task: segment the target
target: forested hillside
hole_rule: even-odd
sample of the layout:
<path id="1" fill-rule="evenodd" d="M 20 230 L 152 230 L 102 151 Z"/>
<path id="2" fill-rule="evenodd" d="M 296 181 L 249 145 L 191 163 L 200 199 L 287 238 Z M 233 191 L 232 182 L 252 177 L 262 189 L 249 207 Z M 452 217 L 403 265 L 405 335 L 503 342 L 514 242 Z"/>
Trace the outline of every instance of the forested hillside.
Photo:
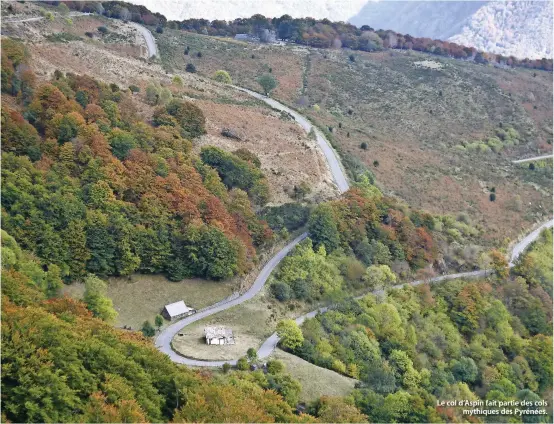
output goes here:
<path id="1" fill-rule="evenodd" d="M 515 275 L 509 276 L 506 262 L 496 261 L 494 278 L 474 282 L 456 281 L 389 290 L 382 296 L 368 295 L 359 300 L 339 302 L 332 310 L 304 322 L 299 333 L 282 328 L 282 345 L 299 356 L 315 364 L 358 379 L 362 386 L 352 394 L 355 403 L 371 422 L 458 422 L 464 419 L 459 408 L 437 407 L 437 401 L 454 399 L 512 401 L 538 401 L 549 398 L 552 391 L 552 230 L 546 230 L 541 237 L 518 262 Z M 380 288 L 394 283 L 394 275 L 371 267 L 361 280 L 379 282 Z M 284 265 L 279 278 L 286 282 L 291 274 L 289 268 L 303 256 L 299 253 Z M 521 422 L 521 417 L 495 416 L 494 422 Z M 333 266 L 332 259 L 321 258 L 320 271 Z M 551 422 L 551 416 L 535 415 L 532 422 Z M 292 277 L 294 288 L 299 284 Z M 530 422 L 526 416 L 522 422 Z"/>
<path id="2" fill-rule="evenodd" d="M 272 230 L 255 216 L 253 208 L 269 199 L 266 179 L 255 165 L 231 153 L 224 154 L 225 165 L 217 166 L 217 151 L 199 157 L 192 153 L 190 138 L 204 133 L 205 118 L 201 110 L 192 103 L 176 98 L 167 89 L 165 98 L 158 100 L 151 125 L 138 119 L 134 102 L 140 101 L 126 88 L 104 84 L 88 76 L 56 73 L 52 81 L 40 85 L 26 63 L 28 59 L 24 45 L 5 38 L 2 42 L 2 89 L 18 99 L 17 107 L 3 106 L 2 111 L 3 227 L 16 238 L 23 248 L 31 250 L 47 262 L 58 266 L 64 280 L 69 281 L 82 278 L 88 272 L 100 275 L 127 275 L 136 271 L 146 273 L 165 273 L 170 279 L 177 280 L 192 276 L 216 279 L 223 279 L 248 270 L 256 257 L 256 248 L 272 240 Z"/>
<path id="3" fill-rule="evenodd" d="M 165 355 L 157 351 L 153 344 L 139 333 L 116 329 L 92 315 L 84 303 L 67 298 L 47 299 L 51 288 L 62 284 L 57 266 L 46 262 L 39 262 L 32 254 L 21 249 L 11 236 L 2 230 L 2 421 L 21 422 L 159 422 L 163 421 L 184 422 L 284 422 L 315 421 L 313 417 L 295 415 L 290 405 L 276 392 L 280 388 L 267 380 L 281 382 L 291 377 L 282 377 L 282 367 L 273 374 L 254 374 L 239 372 L 219 377 L 177 366 Z"/>

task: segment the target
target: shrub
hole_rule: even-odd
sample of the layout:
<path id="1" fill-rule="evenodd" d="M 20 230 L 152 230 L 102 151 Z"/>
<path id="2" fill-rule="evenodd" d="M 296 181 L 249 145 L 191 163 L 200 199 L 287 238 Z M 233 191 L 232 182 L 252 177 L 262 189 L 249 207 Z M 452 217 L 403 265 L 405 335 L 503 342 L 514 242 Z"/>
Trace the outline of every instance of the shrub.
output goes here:
<path id="1" fill-rule="evenodd" d="M 495 201 L 496 199 L 496 194 L 494 193 L 490 193 L 489 198 L 491 202 Z"/>
<path id="2" fill-rule="evenodd" d="M 103 34 L 106 34 L 110 31 L 104 26 L 100 26 L 97 28 L 99 32 Z"/>
<path id="3" fill-rule="evenodd" d="M 267 362 L 267 369 L 268 373 L 273 374 L 278 374 L 283 372 L 285 368 L 284 364 L 281 361 L 277 360 L 270 360 L 268 361 Z"/>
<path id="4" fill-rule="evenodd" d="M 355 56 L 354 54 L 350 54 L 349 56 L 349 60 L 352 62 L 355 62 L 356 60 Z"/>
<path id="5" fill-rule="evenodd" d="M 234 151 L 233 154 L 255 166 L 257 168 L 261 168 L 261 162 L 259 158 L 258 158 L 256 154 L 245 148 L 241 148 Z"/>
<path id="6" fill-rule="evenodd" d="M 232 84 L 232 80 L 228 72 L 224 70 L 219 70 L 214 73 L 213 78 L 216 81 L 227 84 Z"/>
<path id="7" fill-rule="evenodd" d="M 250 347 L 252 348 L 248 348 L 247 353 L 246 355 L 249 362 L 256 362 L 258 358 L 257 353 L 257 352 L 254 348 Z"/>
<path id="8" fill-rule="evenodd" d="M 271 290 L 274 297 L 281 302 L 285 302 L 291 298 L 291 289 L 289 285 L 283 282 L 276 282 L 271 285 Z"/>
<path id="9" fill-rule="evenodd" d="M 230 364 L 226 362 L 222 366 L 222 370 L 224 374 L 227 374 L 231 368 L 231 364 Z"/>
<path id="10" fill-rule="evenodd" d="M 188 46 L 187 46 L 184 51 L 184 55 L 188 55 L 190 51 L 190 47 Z"/>
<path id="11" fill-rule="evenodd" d="M 145 337 L 153 337 L 155 334 L 155 330 L 151 323 L 149 321 L 145 321 L 141 329 L 142 332 Z"/>
<path id="12" fill-rule="evenodd" d="M 242 357 L 238 359 L 237 362 L 236 366 L 238 370 L 246 371 L 249 369 L 249 365 L 248 361 L 246 357 Z"/>
<path id="13" fill-rule="evenodd" d="M 379 162 L 378 160 L 374 160 L 373 163 L 374 167 L 378 167 L 379 166 Z"/>
<path id="14" fill-rule="evenodd" d="M 491 151 L 490 147 L 487 145 L 483 143 L 479 143 L 477 147 L 479 153 L 486 153 Z"/>
<path id="15" fill-rule="evenodd" d="M 367 150 L 368 148 L 368 144 L 366 142 L 362 142 L 360 145 L 360 148 L 364 150 Z"/>
<path id="16" fill-rule="evenodd" d="M 496 153 L 498 153 L 503 149 L 503 145 L 501 140 L 497 137 L 491 137 L 487 140 L 487 144 L 491 149 L 493 151 Z"/>
<path id="17" fill-rule="evenodd" d="M 158 34 L 162 34 L 163 32 L 163 27 L 161 26 L 157 26 L 156 31 Z"/>
<path id="18" fill-rule="evenodd" d="M 313 110 L 316 112 L 319 112 L 320 110 L 320 106 L 318 104 L 314 104 L 313 106 Z"/>
<path id="19" fill-rule="evenodd" d="M 199 51 L 196 56 L 199 58 L 203 57 L 202 56 L 202 52 Z"/>
<path id="20" fill-rule="evenodd" d="M 194 64 L 190 63 L 188 63 L 185 68 L 186 72 L 192 73 L 196 73 L 196 68 Z"/>
<path id="21" fill-rule="evenodd" d="M 303 280 L 295 280 L 292 284 L 292 290 L 296 299 L 303 300 L 307 300 L 310 296 L 310 286 L 307 281 Z"/>
<path id="22" fill-rule="evenodd" d="M 529 169 L 531 170 L 535 170 L 536 166 L 532 161 L 529 165 Z"/>
<path id="23" fill-rule="evenodd" d="M 138 86 L 134 85 L 131 85 L 130 84 L 129 89 L 132 93 L 136 93 L 140 92 L 140 88 Z"/>
<path id="24" fill-rule="evenodd" d="M 177 86 L 182 87 L 183 85 L 183 81 L 181 77 L 177 75 L 175 75 L 172 80 L 172 83 Z"/>

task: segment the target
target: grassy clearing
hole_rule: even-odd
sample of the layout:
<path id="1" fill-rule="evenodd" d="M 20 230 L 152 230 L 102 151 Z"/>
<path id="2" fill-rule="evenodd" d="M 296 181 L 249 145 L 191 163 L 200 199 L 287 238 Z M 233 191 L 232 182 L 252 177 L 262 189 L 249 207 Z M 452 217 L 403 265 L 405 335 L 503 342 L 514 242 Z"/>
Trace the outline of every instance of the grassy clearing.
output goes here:
<path id="1" fill-rule="evenodd" d="M 166 304 L 182 300 L 189 306 L 199 309 L 208 306 L 221 300 L 233 293 L 233 282 L 218 282 L 195 279 L 178 282 L 171 282 L 161 275 L 134 275 L 129 278 L 109 278 L 108 295 L 112 300 L 115 308 L 119 315 L 116 322 L 116 326 L 130 326 L 134 329 L 140 329 L 145 319 L 153 323 L 154 318 Z M 63 287 L 63 293 L 75 298 L 82 298 L 84 291 L 84 284 L 80 283 Z"/>
<path id="2" fill-rule="evenodd" d="M 173 340 L 173 346 L 175 350 L 185 356 L 198 359 L 215 360 L 224 360 L 235 359 L 246 354 L 247 349 L 251 347 L 258 348 L 263 342 L 268 337 L 274 332 L 278 322 L 284 318 L 293 318 L 315 308 L 314 306 L 300 303 L 296 303 L 290 308 L 276 301 L 268 292 L 267 283 L 263 290 L 252 299 L 237 306 L 197 322 L 187 327 L 180 333 L 184 336 L 177 335 Z M 232 329 L 236 344 L 228 346 L 218 346 L 206 345 L 202 337 L 204 328 L 210 325 L 221 325 Z"/>
<path id="3" fill-rule="evenodd" d="M 277 348 L 271 356 L 272 359 L 277 359 L 285 363 L 286 371 L 301 383 L 302 389 L 300 396 L 300 400 L 304 402 L 310 402 L 316 400 L 323 395 L 338 396 L 347 396 L 354 388 L 356 380 L 339 374 L 331 370 L 321 368 L 287 352 Z"/>

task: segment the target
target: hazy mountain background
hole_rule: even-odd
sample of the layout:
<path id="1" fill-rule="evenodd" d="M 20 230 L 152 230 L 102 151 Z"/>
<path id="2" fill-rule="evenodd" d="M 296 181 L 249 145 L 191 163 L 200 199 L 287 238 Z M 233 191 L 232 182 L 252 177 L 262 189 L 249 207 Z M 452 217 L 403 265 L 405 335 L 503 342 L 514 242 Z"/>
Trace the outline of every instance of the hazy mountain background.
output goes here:
<path id="1" fill-rule="evenodd" d="M 168 19 L 181 20 L 189 18 L 222 19 L 229 20 L 240 17 L 249 17 L 257 13 L 270 17 L 277 17 L 286 14 L 296 17 L 326 18 L 336 21 L 348 21 L 358 26 L 369 25 L 377 29 L 389 29 L 415 36 L 449 40 L 490 52 L 532 59 L 545 57 L 552 58 L 552 42 L 553 16 L 552 1 L 432 1 L 352 0 L 348 1 L 332 0 L 276 0 L 272 2 L 263 2 L 256 0 L 227 0 L 224 6 L 220 0 L 131 0 L 132 3 L 145 5 L 151 10 L 164 14 Z"/>

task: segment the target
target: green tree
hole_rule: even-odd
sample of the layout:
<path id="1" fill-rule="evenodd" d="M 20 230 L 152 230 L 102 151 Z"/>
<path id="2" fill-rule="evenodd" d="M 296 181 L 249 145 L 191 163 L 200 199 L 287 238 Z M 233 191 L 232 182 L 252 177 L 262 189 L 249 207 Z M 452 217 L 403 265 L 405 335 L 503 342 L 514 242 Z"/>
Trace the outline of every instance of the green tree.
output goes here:
<path id="1" fill-rule="evenodd" d="M 329 254 L 339 247 L 340 241 L 340 237 L 333 211 L 331 207 L 325 203 L 317 207 L 312 213 L 309 220 L 309 230 L 308 230 L 310 237 L 313 241 L 316 248 L 322 245 L 325 246 L 325 249 Z"/>
<path id="2" fill-rule="evenodd" d="M 114 310 L 112 300 L 106 295 L 107 289 L 106 283 L 94 275 L 90 273 L 85 279 L 85 290 L 83 298 L 84 302 L 87 304 L 87 308 L 92 311 L 93 315 L 102 319 L 108 322 L 113 322 L 117 316 L 117 312 Z"/>
<path id="3" fill-rule="evenodd" d="M 146 96 L 146 102 L 151 105 L 157 105 L 159 101 L 159 95 L 160 97 L 159 89 L 156 85 L 152 84 L 149 84 L 146 88 L 145 94 Z"/>
<path id="4" fill-rule="evenodd" d="M 369 288 L 376 289 L 391 286 L 396 282 L 396 276 L 387 265 L 372 265 L 367 268 L 366 272 L 363 278 Z"/>
<path id="5" fill-rule="evenodd" d="M 459 361 L 455 361 L 452 365 L 452 372 L 456 380 L 463 382 L 469 383 L 473 383 L 477 379 L 478 375 L 478 370 L 477 366 L 472 358 L 466 357 L 462 357 Z"/>
<path id="6" fill-rule="evenodd" d="M 277 82 L 275 78 L 271 75 L 267 74 L 260 76 L 257 81 L 262 88 L 265 95 L 269 96 L 272 90 L 274 90 L 277 86 Z"/>
<path id="7" fill-rule="evenodd" d="M 155 325 L 158 330 L 158 332 L 163 325 L 164 323 L 164 318 L 160 315 L 158 313 L 155 318 Z"/>
<path id="8" fill-rule="evenodd" d="M 281 395 L 288 404 L 292 407 L 294 407 L 298 404 L 300 395 L 302 388 L 301 384 L 291 376 L 288 374 L 279 373 L 281 374 L 268 374 L 267 379 L 269 388 L 274 390 Z"/>
<path id="9" fill-rule="evenodd" d="M 279 322 L 277 326 L 277 335 L 280 337 L 280 345 L 286 349 L 293 350 L 301 346 L 304 340 L 304 338 L 301 330 L 294 320 L 290 319 L 286 319 Z"/>
<path id="10" fill-rule="evenodd" d="M 250 347 L 252 348 L 248 348 L 247 353 L 246 355 L 249 362 L 256 362 L 258 358 L 257 353 L 257 352 L 254 348 Z"/>
<path id="11" fill-rule="evenodd" d="M 392 262 L 392 256 L 389 249 L 385 244 L 380 241 L 376 240 L 372 240 L 370 244 L 370 249 L 371 263 L 374 265 L 386 265 L 390 266 Z"/>
<path id="12" fill-rule="evenodd" d="M 238 370 L 245 371 L 249 369 L 249 363 L 247 358 L 243 356 L 237 360 L 237 362 L 236 366 Z"/>
<path id="13" fill-rule="evenodd" d="M 286 283 L 279 281 L 275 281 L 271 286 L 271 290 L 276 299 L 282 302 L 284 302 L 290 299 L 291 297 L 291 290 L 290 286 Z"/>
<path id="14" fill-rule="evenodd" d="M 125 160 L 128 156 L 131 149 L 136 148 L 138 143 L 131 133 L 115 128 L 117 129 L 112 130 L 109 137 L 109 142 L 111 146 L 113 155 L 121 160 Z"/>
<path id="15" fill-rule="evenodd" d="M 148 320 L 144 322 L 141 328 L 141 330 L 144 336 L 147 337 L 153 337 L 155 334 L 155 330 L 151 323 Z"/>

